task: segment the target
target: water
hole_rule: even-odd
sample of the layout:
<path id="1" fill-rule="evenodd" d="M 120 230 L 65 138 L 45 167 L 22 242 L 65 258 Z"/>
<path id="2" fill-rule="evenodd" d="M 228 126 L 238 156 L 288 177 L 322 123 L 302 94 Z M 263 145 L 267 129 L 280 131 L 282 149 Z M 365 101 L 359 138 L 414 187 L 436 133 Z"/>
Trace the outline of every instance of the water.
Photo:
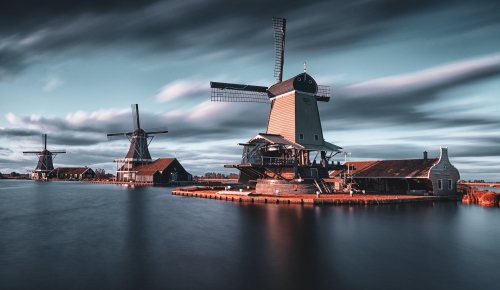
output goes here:
<path id="1" fill-rule="evenodd" d="M 323 207 L 288 205 L 255 205 L 173 196 L 168 188 L 142 188 L 130 189 L 112 185 L 100 185 L 70 182 L 41 182 L 0 180 L 0 288 L 5 289 L 498 289 L 498 271 L 500 264 L 500 210 L 450 203 L 364 207 Z"/>

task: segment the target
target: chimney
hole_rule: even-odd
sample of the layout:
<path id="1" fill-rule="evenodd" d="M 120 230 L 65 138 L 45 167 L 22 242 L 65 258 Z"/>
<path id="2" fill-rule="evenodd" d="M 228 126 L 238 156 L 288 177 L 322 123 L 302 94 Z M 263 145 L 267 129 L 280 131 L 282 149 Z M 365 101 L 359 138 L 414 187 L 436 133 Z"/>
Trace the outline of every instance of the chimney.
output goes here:
<path id="1" fill-rule="evenodd" d="M 429 152 L 425 151 L 423 153 L 423 158 L 426 162 L 428 159 L 428 153 Z"/>

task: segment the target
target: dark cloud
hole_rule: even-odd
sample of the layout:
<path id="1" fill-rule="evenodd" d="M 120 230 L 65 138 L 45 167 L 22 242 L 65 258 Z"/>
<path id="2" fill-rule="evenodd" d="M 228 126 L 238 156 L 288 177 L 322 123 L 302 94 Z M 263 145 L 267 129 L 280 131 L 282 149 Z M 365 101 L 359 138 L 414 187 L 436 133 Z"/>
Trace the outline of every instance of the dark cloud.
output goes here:
<path id="1" fill-rule="evenodd" d="M 189 0 L 183 1 L 122 1 L 114 0 L 92 1 L 6 1 L 0 4 L 0 60 L 7 60 L 0 62 L 0 76 L 19 71 L 31 60 L 48 55 L 59 55 L 76 49 L 80 55 L 82 48 L 102 49 L 109 47 L 149 48 L 158 53 L 185 53 L 192 57 L 223 50 L 228 53 L 236 51 L 240 54 L 260 54 L 264 46 L 271 56 L 272 40 L 270 22 L 271 16 L 282 16 L 290 18 L 287 48 L 300 51 L 348 47 L 394 29 L 403 18 L 418 13 L 432 12 L 451 7 L 462 7 L 468 20 L 480 17 L 481 21 L 448 21 L 447 34 L 454 30 L 461 33 L 468 28 L 487 25 L 499 19 L 496 13 L 500 8 L 500 4 L 489 1 L 475 1 L 472 9 L 467 1 L 449 0 L 445 1 L 415 0 L 402 1 L 396 0 L 362 1 L 263 1 L 230 1 L 226 0 L 212 1 Z"/>
<path id="2" fill-rule="evenodd" d="M 0 147 L 0 155 L 3 155 L 12 153 L 12 150 L 10 148 Z"/>
<path id="3" fill-rule="evenodd" d="M 80 146 L 91 145 L 99 143 L 107 140 L 105 136 L 100 137 L 97 135 L 87 134 L 85 131 L 81 132 L 74 132 L 68 131 L 60 132 L 48 133 L 48 145 L 66 145 L 70 146 L 75 145 Z M 12 128 L 4 128 L 0 130 L 0 138 L 4 138 L 8 140 L 12 143 L 18 143 L 22 144 L 23 140 L 40 141 L 40 148 L 42 145 L 42 134 L 46 134 L 48 131 L 26 129 Z"/>

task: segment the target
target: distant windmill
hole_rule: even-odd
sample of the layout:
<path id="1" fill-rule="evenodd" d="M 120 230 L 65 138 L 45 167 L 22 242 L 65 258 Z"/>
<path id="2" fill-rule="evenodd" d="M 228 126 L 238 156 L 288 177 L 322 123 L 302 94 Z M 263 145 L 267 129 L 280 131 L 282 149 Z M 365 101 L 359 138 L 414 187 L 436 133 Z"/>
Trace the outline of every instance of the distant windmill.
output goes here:
<path id="1" fill-rule="evenodd" d="M 51 151 L 47 150 L 47 134 L 42 134 L 43 147 L 42 151 L 24 151 L 23 154 L 26 155 L 38 155 L 38 161 L 37 165 L 35 169 L 31 174 L 31 178 L 37 180 L 45 180 L 49 177 L 49 173 L 54 169 L 53 163 L 53 159 L 58 155 L 56 154 L 63 154 L 67 152 L 65 150 Z"/>
<path id="2" fill-rule="evenodd" d="M 130 132 L 114 133 L 107 134 L 108 139 L 111 139 L 122 136 L 126 136 L 130 142 L 130 147 L 124 159 L 114 160 L 117 164 L 117 181 L 127 181 L 135 179 L 135 167 L 140 164 L 150 163 L 152 160 L 148 147 L 155 135 L 168 133 L 167 129 L 151 131 L 146 131 L 141 128 L 140 121 L 140 116 L 138 106 L 138 104 L 132 104 L 132 111 L 133 121 L 134 127 L 134 131 Z"/>
<path id="3" fill-rule="evenodd" d="M 314 192 L 315 186 L 320 192 L 329 191 L 322 184 L 322 178 L 328 177 L 328 170 L 333 170 L 333 165 L 328 164 L 329 159 L 334 155 L 339 153 L 341 148 L 324 140 L 317 101 L 328 102 L 330 98 L 330 87 L 317 85 L 316 81 L 306 72 L 306 63 L 303 72 L 283 82 L 283 75 L 286 19 L 280 18 L 273 18 L 275 57 L 274 75 L 276 79 L 276 83 L 270 87 L 242 84 L 211 82 L 211 100 L 215 102 L 244 102 L 271 103 L 266 132 L 259 134 L 243 145 L 244 149 L 242 163 L 225 167 L 238 168 L 245 176 L 240 175 L 240 181 L 257 181 L 257 191 L 265 192 L 264 187 L 269 192 L 275 189 L 279 191 L 279 187 L 266 185 L 284 182 L 285 187 L 293 184 L 295 188 L 304 187 L 304 192 Z M 315 185 L 306 190 L 303 180 Z M 315 159 L 320 155 L 320 163 L 311 162 L 311 156 Z M 316 151 L 316 156 L 309 154 Z M 259 182 L 262 186 L 259 190 Z"/>

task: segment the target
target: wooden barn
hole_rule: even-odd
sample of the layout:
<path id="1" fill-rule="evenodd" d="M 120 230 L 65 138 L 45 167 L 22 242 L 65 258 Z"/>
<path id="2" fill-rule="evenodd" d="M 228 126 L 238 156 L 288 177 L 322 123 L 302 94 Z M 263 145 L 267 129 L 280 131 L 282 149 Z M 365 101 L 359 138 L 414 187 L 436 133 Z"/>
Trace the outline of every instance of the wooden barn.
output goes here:
<path id="1" fill-rule="evenodd" d="M 353 161 L 347 163 L 349 170 L 340 170 L 331 172 L 330 176 L 336 180 L 336 187 L 339 188 L 339 184 L 352 183 L 355 188 L 366 191 L 368 193 L 393 194 L 421 194 L 444 195 L 451 195 L 457 193 L 457 182 L 460 178 L 459 172 L 449 161 L 447 148 L 441 148 L 440 157 L 429 159 L 425 151 L 422 159 L 391 160 L 361 161 Z"/>
<path id="2" fill-rule="evenodd" d="M 135 166 L 135 182 L 142 183 L 147 183 L 155 185 L 165 185 L 173 183 L 191 181 L 192 177 L 184 168 L 176 158 L 159 158 L 152 162 Z"/>
<path id="3" fill-rule="evenodd" d="M 91 168 L 85 167 L 60 167 L 53 169 L 50 174 L 50 177 L 53 178 L 73 180 L 78 180 L 91 179 L 96 178 L 96 173 Z"/>

